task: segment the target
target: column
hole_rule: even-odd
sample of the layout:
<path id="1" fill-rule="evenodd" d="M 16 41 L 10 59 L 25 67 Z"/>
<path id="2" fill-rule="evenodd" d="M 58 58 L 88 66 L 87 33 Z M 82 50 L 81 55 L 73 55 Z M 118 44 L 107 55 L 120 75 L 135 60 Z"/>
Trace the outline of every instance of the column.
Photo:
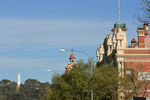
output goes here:
<path id="1" fill-rule="evenodd" d="M 124 62 L 123 61 L 121 62 L 122 68 L 122 77 L 124 77 Z"/>

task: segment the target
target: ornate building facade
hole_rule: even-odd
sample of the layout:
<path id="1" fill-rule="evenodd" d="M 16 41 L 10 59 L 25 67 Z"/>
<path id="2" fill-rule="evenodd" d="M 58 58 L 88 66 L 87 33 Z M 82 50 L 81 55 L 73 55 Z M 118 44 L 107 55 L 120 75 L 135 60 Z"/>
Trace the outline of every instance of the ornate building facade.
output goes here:
<path id="1" fill-rule="evenodd" d="M 143 95 L 146 97 L 150 96 L 150 41 L 149 28 L 149 24 L 147 23 L 146 22 L 143 26 L 138 28 L 137 31 L 138 40 L 136 41 L 134 37 L 131 42 L 131 46 L 128 46 L 128 44 L 126 34 L 127 29 L 125 24 L 114 24 L 114 28 L 111 30 L 113 33 L 113 35 L 109 34 L 108 34 L 104 40 L 103 44 L 102 44 L 98 47 L 96 52 L 97 60 L 97 65 L 102 65 L 106 63 L 110 63 L 108 64 L 117 66 L 119 74 L 119 76 L 123 76 L 126 74 L 130 74 L 132 70 L 134 73 L 135 77 L 137 77 L 137 82 L 140 81 L 147 80 L 145 81 L 149 83 L 148 86 L 146 88 L 146 93 Z M 125 97 L 125 93 L 120 96 Z"/>

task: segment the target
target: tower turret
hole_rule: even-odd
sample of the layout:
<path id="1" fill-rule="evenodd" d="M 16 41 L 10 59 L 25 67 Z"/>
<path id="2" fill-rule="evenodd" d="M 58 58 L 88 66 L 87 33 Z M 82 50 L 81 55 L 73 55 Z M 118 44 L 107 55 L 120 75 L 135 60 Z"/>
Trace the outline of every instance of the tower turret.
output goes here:
<path id="1" fill-rule="evenodd" d="M 126 31 L 128 29 L 124 28 L 118 28 L 117 37 L 116 35 L 117 40 L 116 38 L 117 42 L 117 49 L 122 49 L 127 48 L 127 44 Z"/>
<path id="2" fill-rule="evenodd" d="M 107 35 L 106 39 L 107 37 L 107 44 L 108 48 L 107 55 L 108 56 L 111 54 L 113 49 L 112 36 L 110 33 L 109 35 Z"/>
<path id="3" fill-rule="evenodd" d="M 72 52 L 69 58 L 70 62 L 69 61 L 68 66 L 67 64 L 65 68 L 67 69 L 65 70 L 70 70 L 73 66 L 73 65 L 77 64 L 75 62 L 76 58 L 74 54 Z"/>
<path id="4" fill-rule="evenodd" d="M 76 58 L 74 54 L 72 53 L 69 58 L 70 62 L 71 63 L 75 63 Z"/>
<path id="5" fill-rule="evenodd" d="M 131 47 L 134 48 L 136 46 L 137 42 L 134 37 L 131 42 Z"/>
<path id="6" fill-rule="evenodd" d="M 104 48 L 103 44 L 99 46 L 96 52 L 97 60 L 97 62 L 101 62 L 103 58 L 104 54 Z"/>

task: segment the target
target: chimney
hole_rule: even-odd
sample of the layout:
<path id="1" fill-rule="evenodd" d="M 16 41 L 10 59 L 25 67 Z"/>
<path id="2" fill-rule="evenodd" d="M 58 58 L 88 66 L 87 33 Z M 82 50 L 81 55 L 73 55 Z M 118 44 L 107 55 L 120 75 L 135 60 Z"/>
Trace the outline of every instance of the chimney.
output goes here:
<path id="1" fill-rule="evenodd" d="M 137 31 L 138 35 L 138 47 L 141 48 L 145 48 L 145 31 L 144 27 L 139 27 Z"/>
<path id="2" fill-rule="evenodd" d="M 144 23 L 145 35 L 146 36 L 150 35 L 149 34 L 149 24 L 148 23 Z"/>

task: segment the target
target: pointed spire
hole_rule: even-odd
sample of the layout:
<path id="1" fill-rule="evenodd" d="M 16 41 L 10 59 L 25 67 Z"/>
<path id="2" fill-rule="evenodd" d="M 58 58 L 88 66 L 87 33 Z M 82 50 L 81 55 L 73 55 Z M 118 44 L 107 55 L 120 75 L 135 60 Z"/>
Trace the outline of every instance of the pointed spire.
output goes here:
<path id="1" fill-rule="evenodd" d="M 71 54 L 69 58 L 70 59 L 76 59 L 75 55 L 72 53 Z"/>
<path id="2" fill-rule="evenodd" d="M 132 43 L 136 43 L 137 42 L 134 37 L 131 42 Z"/>
<path id="3" fill-rule="evenodd" d="M 73 54 L 73 44 L 72 46 L 72 49 L 71 50 Z"/>
<path id="4" fill-rule="evenodd" d="M 70 63 L 75 63 L 76 58 L 74 54 L 72 53 L 69 58 L 70 59 Z"/>

